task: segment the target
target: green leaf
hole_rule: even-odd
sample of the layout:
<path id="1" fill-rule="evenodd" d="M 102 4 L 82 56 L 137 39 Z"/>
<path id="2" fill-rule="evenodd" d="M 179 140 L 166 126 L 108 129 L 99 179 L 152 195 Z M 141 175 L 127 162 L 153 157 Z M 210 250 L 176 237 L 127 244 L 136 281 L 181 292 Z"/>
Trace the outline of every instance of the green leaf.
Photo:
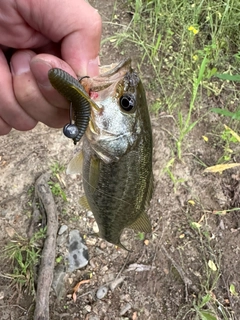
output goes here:
<path id="1" fill-rule="evenodd" d="M 235 81 L 240 82 L 240 75 L 236 75 L 224 74 L 216 74 L 214 75 L 220 79 L 225 80 Z"/>
<path id="2" fill-rule="evenodd" d="M 202 300 L 199 306 L 199 308 L 201 308 L 207 304 L 205 303 L 207 303 L 211 300 L 211 296 L 212 295 L 209 294 L 205 295 L 203 298 L 202 296 Z"/>
<path id="3" fill-rule="evenodd" d="M 217 71 L 217 67 L 216 69 L 215 67 L 211 69 L 208 73 L 208 78 L 210 78 L 214 75 L 215 75 Z"/>
<path id="4" fill-rule="evenodd" d="M 190 132 L 198 122 L 198 120 L 194 122 L 185 129 L 184 134 L 186 134 Z"/>
<path id="5" fill-rule="evenodd" d="M 208 62 L 207 56 L 206 54 L 201 64 L 199 72 L 197 81 L 197 85 L 199 85 L 203 78 L 204 73 L 206 66 Z"/>
<path id="6" fill-rule="evenodd" d="M 229 289 L 231 294 L 237 296 L 238 295 L 236 291 L 235 286 L 236 285 L 232 284 L 230 285 L 230 289 Z"/>
<path id="7" fill-rule="evenodd" d="M 144 233 L 142 232 L 138 232 L 137 236 L 139 240 L 144 240 Z"/>
<path id="8" fill-rule="evenodd" d="M 232 117 L 235 115 L 234 113 L 224 109 L 217 108 L 213 108 L 209 111 L 211 111 L 215 113 L 227 116 Z"/>
<path id="9" fill-rule="evenodd" d="M 216 316 L 211 313 L 210 311 L 206 311 L 200 310 L 199 313 L 201 320 L 217 320 Z"/>
<path id="10" fill-rule="evenodd" d="M 192 222 L 190 223 L 192 228 L 196 229 L 200 229 L 201 228 L 201 224 L 200 224 L 196 222 Z"/>

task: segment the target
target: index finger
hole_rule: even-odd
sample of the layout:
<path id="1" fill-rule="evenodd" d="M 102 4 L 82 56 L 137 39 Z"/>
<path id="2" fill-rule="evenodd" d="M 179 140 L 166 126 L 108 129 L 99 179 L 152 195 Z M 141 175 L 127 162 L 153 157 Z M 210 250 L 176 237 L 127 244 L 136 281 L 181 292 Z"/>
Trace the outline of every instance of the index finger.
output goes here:
<path id="1" fill-rule="evenodd" d="M 62 57 L 72 68 L 78 76 L 86 75 L 93 76 L 98 74 L 98 56 L 100 48 L 101 32 L 102 25 L 101 22 L 101 18 L 96 9 L 93 8 L 89 3 L 84 0 L 64 0 L 60 2 L 57 0 L 17 0 L 19 12 L 31 27 L 40 32 L 54 42 L 58 42 L 62 41 L 61 48 Z M 25 5 L 27 1 L 29 5 Z"/>

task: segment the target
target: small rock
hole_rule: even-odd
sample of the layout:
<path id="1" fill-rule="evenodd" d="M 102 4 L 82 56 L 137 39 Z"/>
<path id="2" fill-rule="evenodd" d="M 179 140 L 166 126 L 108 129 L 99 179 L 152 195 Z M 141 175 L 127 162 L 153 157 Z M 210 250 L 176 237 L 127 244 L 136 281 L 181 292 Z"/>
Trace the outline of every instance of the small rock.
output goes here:
<path id="1" fill-rule="evenodd" d="M 120 316 L 122 316 L 133 307 L 130 305 L 132 304 L 128 303 L 126 305 L 121 308 L 120 312 Z"/>
<path id="2" fill-rule="evenodd" d="M 68 226 L 67 225 L 63 225 L 59 228 L 58 235 L 62 235 L 66 230 L 67 232 Z"/>
<path id="3" fill-rule="evenodd" d="M 100 248 L 102 249 L 106 249 L 107 245 L 105 241 L 103 241 L 102 243 L 101 241 Z"/>
<path id="4" fill-rule="evenodd" d="M 4 297 L 4 291 L 0 291 L 0 299 L 1 301 Z"/>
<path id="5" fill-rule="evenodd" d="M 95 237 L 90 238 L 92 239 L 88 238 L 86 240 L 87 245 L 92 246 L 94 246 L 97 242 L 97 238 Z"/>
<path id="6" fill-rule="evenodd" d="M 85 308 L 85 309 L 89 314 L 91 311 L 91 306 L 90 305 L 86 305 Z"/>
<path id="7" fill-rule="evenodd" d="M 104 286 L 101 286 L 98 290 L 96 294 L 96 296 L 98 299 L 102 299 L 107 295 L 108 291 L 108 287 Z"/>
<path id="8" fill-rule="evenodd" d="M 93 231 L 94 233 L 98 233 L 99 231 L 99 229 L 96 221 L 94 221 L 93 226 Z"/>
<path id="9" fill-rule="evenodd" d="M 223 220 L 221 218 L 219 225 L 219 226 L 223 231 L 225 228 L 225 226 Z"/>
<path id="10" fill-rule="evenodd" d="M 93 218 L 94 217 L 92 211 L 87 211 L 87 214 L 86 214 L 88 218 Z"/>
<path id="11" fill-rule="evenodd" d="M 73 283 L 73 278 L 68 278 L 68 281 L 70 285 Z"/>
<path id="12" fill-rule="evenodd" d="M 11 227 L 6 227 L 5 229 L 7 233 L 10 238 L 14 238 L 13 237 L 15 234 L 15 229 L 14 229 Z"/>
<path id="13" fill-rule="evenodd" d="M 68 272 L 72 272 L 80 268 L 81 268 L 85 267 L 88 263 L 89 256 L 88 255 L 88 249 L 83 240 L 78 230 L 71 230 L 69 234 L 69 247 L 68 249 L 69 253 L 67 257 L 68 263 Z"/>
<path id="14" fill-rule="evenodd" d="M 97 315 L 90 315 L 88 319 L 91 320 L 100 320 L 100 317 Z"/>
<path id="15" fill-rule="evenodd" d="M 105 266 L 101 268 L 101 274 L 105 274 L 107 272 L 108 268 L 108 267 L 106 264 Z"/>
<path id="16" fill-rule="evenodd" d="M 61 299 L 66 293 L 65 283 L 64 279 L 66 275 L 65 269 L 63 265 L 58 265 L 55 267 L 52 284 L 52 288 L 53 288 L 59 300 L 61 300 Z"/>

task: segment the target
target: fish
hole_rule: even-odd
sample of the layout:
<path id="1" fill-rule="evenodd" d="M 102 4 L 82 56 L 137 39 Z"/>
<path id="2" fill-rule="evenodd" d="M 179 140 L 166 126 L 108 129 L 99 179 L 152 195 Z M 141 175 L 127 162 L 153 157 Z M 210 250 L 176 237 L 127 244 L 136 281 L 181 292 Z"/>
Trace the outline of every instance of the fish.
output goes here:
<path id="1" fill-rule="evenodd" d="M 131 67 L 131 59 L 126 59 L 118 63 L 101 67 L 99 76 L 84 79 L 82 85 L 88 95 L 84 98 L 90 105 L 91 112 L 88 125 L 84 130 L 82 151 L 75 156 L 70 162 L 67 169 L 67 174 L 81 174 L 85 196 L 79 201 L 86 209 L 91 210 L 98 225 L 99 232 L 95 235 L 123 249 L 130 251 L 121 242 L 121 235 L 126 227 L 136 231 L 150 233 L 152 229 L 150 220 L 147 213 L 153 191 L 152 154 L 153 145 L 151 124 L 144 87 L 138 75 Z"/>

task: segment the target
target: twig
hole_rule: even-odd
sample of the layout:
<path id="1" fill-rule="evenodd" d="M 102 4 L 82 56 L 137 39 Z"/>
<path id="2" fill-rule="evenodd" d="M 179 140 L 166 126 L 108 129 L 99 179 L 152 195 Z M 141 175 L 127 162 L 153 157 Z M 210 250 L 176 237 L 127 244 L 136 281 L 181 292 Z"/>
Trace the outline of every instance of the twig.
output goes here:
<path id="1" fill-rule="evenodd" d="M 49 173 L 40 176 L 36 182 L 35 188 L 38 198 L 43 210 L 42 215 L 46 215 L 47 227 L 47 231 L 42 252 L 41 261 L 39 271 L 37 287 L 36 301 L 36 305 L 34 315 L 34 320 L 49 320 L 49 294 L 52 281 L 53 277 L 53 273 L 55 258 L 55 253 L 56 239 L 58 224 L 57 210 L 55 204 L 48 182 L 49 178 Z"/>
<path id="2" fill-rule="evenodd" d="M 161 249 L 163 250 L 165 254 L 171 262 L 175 268 L 178 272 L 184 283 L 185 287 L 185 297 L 186 303 L 188 300 L 188 286 L 190 286 L 192 285 L 192 281 L 186 276 L 183 270 L 175 261 L 169 254 L 166 249 L 164 245 L 162 245 Z"/>

